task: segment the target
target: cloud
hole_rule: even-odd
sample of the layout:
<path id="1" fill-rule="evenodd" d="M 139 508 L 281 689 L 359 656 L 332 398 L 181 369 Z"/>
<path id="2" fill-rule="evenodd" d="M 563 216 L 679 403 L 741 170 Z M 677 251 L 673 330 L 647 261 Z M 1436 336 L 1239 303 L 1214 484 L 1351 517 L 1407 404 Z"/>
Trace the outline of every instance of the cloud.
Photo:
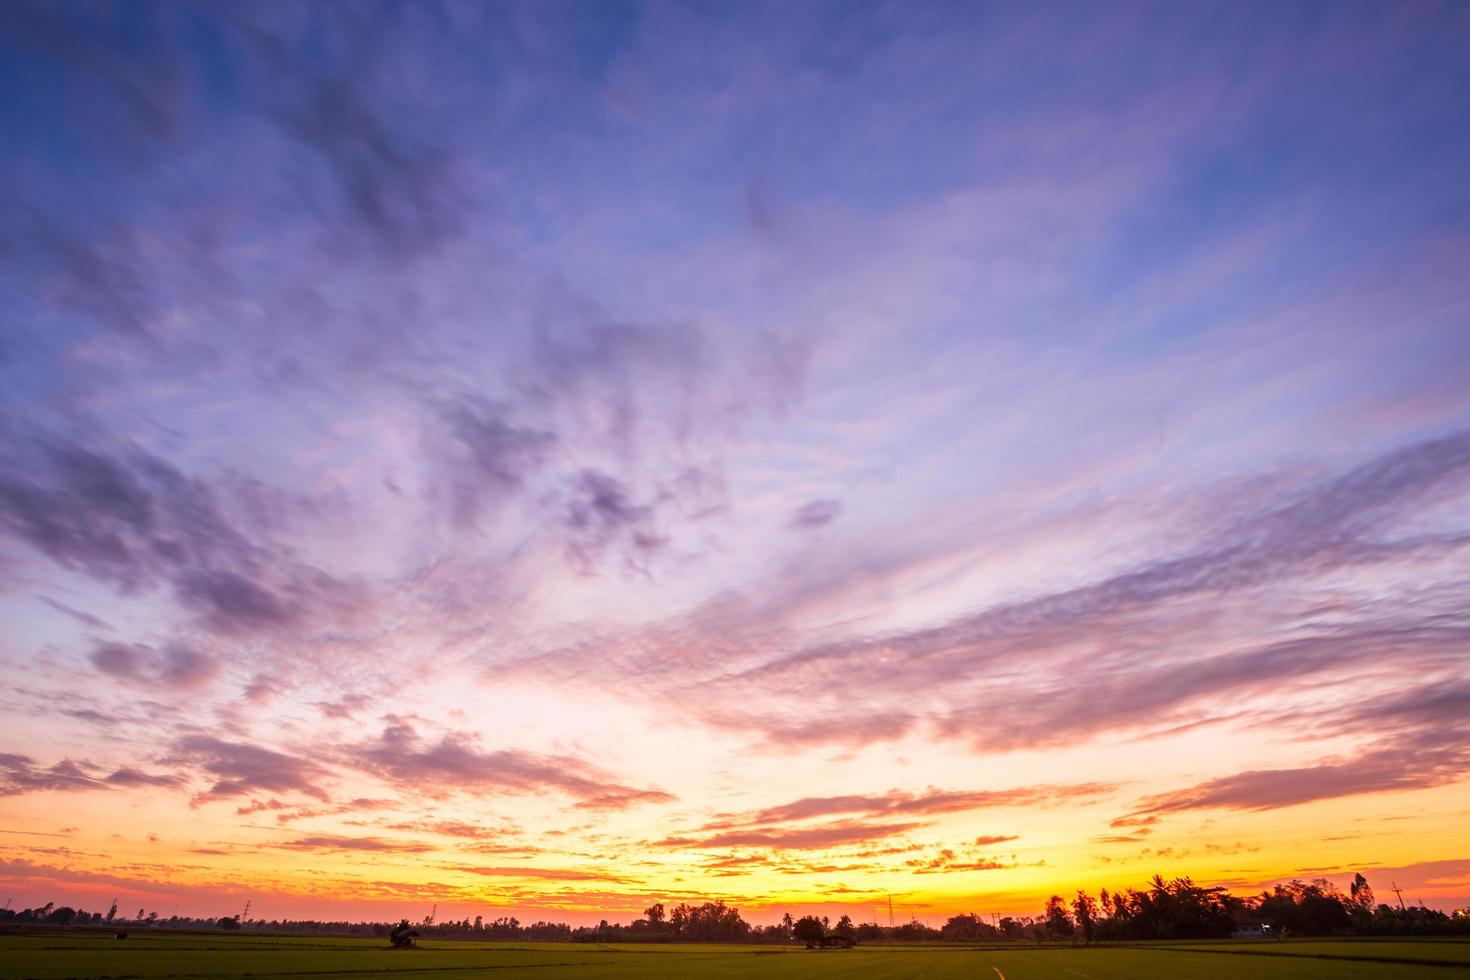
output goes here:
<path id="1" fill-rule="evenodd" d="M 84 625 L 97 629 L 112 631 L 114 627 L 95 615 L 79 610 L 46 596 L 37 596 L 40 600 L 58 611 L 63 613 Z"/>
<path id="2" fill-rule="evenodd" d="M 405 853 L 422 853 L 434 850 L 435 846 L 423 843 L 391 840 L 374 837 L 349 837 L 330 835 L 312 835 L 266 845 L 274 848 L 305 851 L 359 851 Z"/>
<path id="3" fill-rule="evenodd" d="M 359 712 L 365 710 L 373 704 L 375 699 L 366 695 L 354 694 L 344 696 L 334 701 L 323 701 L 314 703 L 324 717 L 337 720 L 343 720 L 352 718 Z"/>
<path id="4" fill-rule="evenodd" d="M 116 98 L 130 120 L 156 141 L 171 137 L 180 125 L 183 105 L 177 60 L 167 46 L 155 43 L 153 38 L 142 38 L 137 46 L 110 45 L 104 35 L 89 29 L 99 26 L 93 18 L 60 11 L 48 4 L 20 0 L 6 6 L 3 21 L 8 41 L 62 62 L 69 70 L 75 88 L 97 85 Z M 117 126 L 105 126 L 104 133 L 115 137 Z"/>
<path id="5" fill-rule="evenodd" d="M 479 795 L 494 792 L 560 792 L 576 798 L 578 806 L 589 809 L 624 809 L 638 804 L 670 802 L 674 797 L 660 790 L 630 787 L 614 781 L 608 773 L 571 756 L 541 755 L 516 749 L 485 751 L 478 748 L 472 735 L 448 732 L 436 742 L 424 741 L 407 721 L 393 718 L 376 741 L 347 748 L 343 753 L 345 760 L 369 773 L 423 793 L 442 796 L 460 793 Z"/>
<path id="6" fill-rule="evenodd" d="M 807 502 L 797 509 L 790 520 L 790 526 L 794 528 L 813 528 L 828 525 L 840 516 L 843 510 L 841 502 L 835 499 L 819 499 Z"/>
<path id="7" fill-rule="evenodd" d="M 142 644 L 103 643 L 94 648 L 89 658 L 94 666 L 104 674 L 146 686 L 178 690 L 192 689 L 206 684 L 216 676 L 219 666 L 215 658 L 181 647 L 170 647 L 160 652 Z"/>
<path id="8" fill-rule="evenodd" d="M 1082 784 L 1045 784 L 1001 790 L 949 791 L 931 789 L 927 792 L 915 793 L 892 790 L 882 795 L 859 795 L 803 798 L 790 803 L 756 811 L 749 819 L 759 823 L 785 822 L 842 813 L 887 814 L 942 814 L 988 808 L 1043 805 L 1049 805 L 1111 793 L 1116 787 L 1111 783 L 1086 783 Z"/>
<path id="9" fill-rule="evenodd" d="M 245 520 L 245 501 L 228 500 L 212 485 L 188 476 L 161 459 L 135 446 L 109 450 L 47 435 L 25 436 L 0 428 L 0 517 L 0 532 L 23 541 L 64 568 L 81 571 L 127 595 L 163 582 L 171 585 L 179 602 L 201 614 L 203 623 L 215 631 L 233 635 L 288 626 L 301 618 L 307 609 L 333 613 L 356 601 L 351 587 L 319 571 L 292 561 L 268 545 L 268 531 L 287 516 L 277 510 L 262 514 L 259 498 L 248 501 L 256 521 Z M 229 516 L 232 502 L 241 516 Z"/>
<path id="10" fill-rule="evenodd" d="M 177 594 L 183 603 L 204 613 L 211 625 L 223 632 L 247 632 L 255 628 L 288 626 L 300 616 L 299 610 L 291 607 L 284 599 L 251 579 L 231 571 L 209 571 L 199 570 L 181 575 L 176 582 Z"/>
<path id="11" fill-rule="evenodd" d="M 615 478 L 595 470 L 583 469 L 572 479 L 562 523 L 570 540 L 569 549 L 578 565 L 589 570 L 605 550 L 616 541 L 623 539 L 628 550 L 647 553 L 659 549 L 666 541 L 651 528 L 654 512 L 651 506 L 633 503 L 626 486 Z"/>
<path id="12" fill-rule="evenodd" d="M 1111 844 L 1134 843 L 1145 841 L 1152 832 L 1149 827 L 1130 834 L 1110 835 L 1102 835 L 1089 838 L 1090 842 L 1101 844 Z"/>
<path id="13" fill-rule="evenodd" d="M 247 685 L 243 691 L 243 695 L 246 701 L 252 704 L 265 704 L 281 693 L 280 683 L 277 679 L 265 674 L 256 674 Z"/>
<path id="14" fill-rule="evenodd" d="M 802 798 L 793 802 L 740 814 L 725 814 L 706 824 L 695 834 L 676 835 L 657 842 L 661 847 L 769 847 L 781 849 L 815 849 L 878 840 L 926 826 L 923 821 L 891 822 L 883 818 L 929 816 L 1000 807 L 1048 806 L 1106 794 L 1116 789 L 1110 783 L 1033 785 L 1002 790 L 948 791 L 933 789 L 918 794 L 894 790 L 884 794 Z M 779 826 L 835 815 L 858 816 L 797 828 Z M 998 843 L 1016 839 L 1012 836 L 980 837 L 976 843 Z"/>
<path id="15" fill-rule="evenodd" d="M 758 734 L 776 746 L 881 741 L 925 728 L 989 751 L 1076 743 L 1104 731 L 1208 722 L 1194 706 L 1312 676 L 1393 656 L 1437 663 L 1464 644 L 1470 628 L 1452 607 L 1453 576 L 1437 599 L 1428 589 L 1395 607 L 1376 604 L 1330 618 L 1273 606 L 1284 592 L 1262 597 L 1254 612 L 1303 620 L 1288 638 L 1247 645 L 1222 630 L 1207 631 L 1209 610 L 1225 608 L 1286 579 L 1295 582 L 1456 555 L 1470 545 L 1470 532 L 1413 521 L 1424 509 L 1462 495 L 1470 478 L 1470 430 L 1397 448 L 1326 478 L 1273 480 L 1269 491 L 1216 493 L 1195 502 L 1209 513 L 1208 524 L 1179 532 L 1192 543 L 1177 557 L 1139 561 L 1096 582 L 988 607 L 937 625 L 791 647 L 740 619 L 720 625 L 718 670 L 668 673 L 660 659 L 703 637 L 699 609 L 687 621 L 635 637 L 630 658 L 607 659 L 608 640 L 532 661 L 541 672 L 572 668 L 580 680 L 604 680 L 592 658 L 634 674 L 640 687 L 667 685 L 671 702 L 697 704 L 704 724 Z"/>
<path id="16" fill-rule="evenodd" d="M 451 152 L 433 145 L 414 145 L 403 137 L 403 127 L 381 119 L 375 110 L 373 97 L 348 76 L 313 76 L 302 74 L 300 96 L 280 114 L 284 129 L 320 157 L 335 180 L 343 212 L 351 217 L 353 227 L 364 230 L 366 237 L 400 259 L 427 253 L 462 231 L 464 190 L 456 179 Z M 276 65 L 289 64 L 277 58 Z"/>
<path id="17" fill-rule="evenodd" d="M 275 812 L 277 823 L 282 825 L 314 817 L 347 815 L 389 809 L 397 805 L 397 800 L 359 797 L 343 803 L 326 806 L 311 806 L 288 802 L 273 798 L 264 800 L 256 799 L 238 807 L 235 812 L 239 815 L 249 815 L 262 812 Z M 392 829 L 414 829 L 406 826 L 396 826 Z"/>
<path id="18" fill-rule="evenodd" d="M 1303 712 L 1301 718 L 1319 731 L 1344 734 L 1370 732 L 1374 737 L 1354 755 L 1328 757 L 1312 765 L 1278 769 L 1252 770 L 1211 779 L 1183 789 L 1143 798 L 1137 812 L 1123 819 L 1132 824 L 1150 824 L 1160 814 L 1206 809 L 1261 811 L 1368 793 L 1405 791 L 1440 786 L 1463 779 L 1470 770 L 1470 683 L 1457 680 L 1386 693 L 1336 707 Z"/>
<path id="19" fill-rule="evenodd" d="M 874 640 L 821 646 L 801 651 L 766 666 L 780 669 L 814 665 L 828 660 L 861 661 L 880 651 L 889 660 L 900 652 L 913 668 L 913 680 L 930 683 L 946 680 L 963 665 L 971 668 L 988 660 L 991 649 L 1001 652 L 1000 641 L 1066 628 L 1077 628 L 1098 618 L 1206 592 L 1225 592 L 1261 584 L 1305 567 L 1338 568 L 1374 563 L 1415 550 L 1432 552 L 1456 548 L 1470 542 L 1463 534 L 1421 537 L 1394 544 L 1372 541 L 1366 536 L 1422 498 L 1462 483 L 1470 471 L 1470 432 L 1466 430 L 1394 450 L 1297 493 L 1261 513 L 1237 517 L 1215 543 L 1180 557 L 1148 562 L 1095 583 L 1020 602 L 996 606 L 950 624 Z"/>
<path id="20" fill-rule="evenodd" d="M 100 782 L 88 773 L 88 768 L 70 760 L 64 760 L 44 769 L 36 768 L 32 759 L 26 756 L 11 754 L 0 754 L 0 795 L 18 795 L 29 792 L 52 790 L 86 790 L 100 788 Z"/>
<path id="21" fill-rule="evenodd" d="M 523 488 L 528 478 L 544 466 L 558 441 L 554 432 L 513 423 L 508 403 L 470 397 L 440 406 L 440 417 L 447 429 L 448 443 L 441 451 L 451 497 L 450 505 L 453 522 L 460 527 L 474 527 L 487 503 L 499 501 Z"/>
<path id="22" fill-rule="evenodd" d="M 626 882 L 632 879 L 603 872 L 586 870 L 547 868 L 530 868 L 503 866 L 443 865 L 445 869 L 489 877 L 501 877 L 555 881 L 597 881 Z"/>
<path id="23" fill-rule="evenodd" d="M 571 326 L 540 330 L 532 337 L 529 364 L 531 370 L 523 385 L 528 401 L 564 406 L 572 411 L 579 428 L 586 427 L 590 436 L 626 449 L 632 446 L 636 435 L 650 425 L 687 437 L 691 435 L 700 415 L 714 407 L 707 404 L 699 382 L 711 377 L 710 340 L 701 329 L 689 324 L 665 324 L 612 319 L 594 309 L 579 309 Z M 763 392 L 758 385 L 749 394 L 758 398 Z"/>
<path id="24" fill-rule="evenodd" d="M 901 738 L 915 730 L 921 722 L 921 716 L 911 711 L 891 708 L 870 692 L 853 691 L 865 702 L 850 701 L 844 705 L 825 708 L 803 699 L 797 704 L 781 704 L 778 710 L 762 710 L 752 705 L 760 702 L 753 698 L 744 698 L 739 708 L 725 706 L 713 698 L 700 709 L 700 720 L 713 727 L 741 732 L 757 731 L 772 745 L 785 747 L 837 743 L 861 745 Z M 781 668 L 773 666 L 768 676 L 746 675 L 762 691 Z M 799 681 L 780 687 L 780 693 L 788 693 Z"/>
<path id="25" fill-rule="evenodd" d="M 1470 623 L 1393 621 L 1341 623 L 1321 628 L 1317 633 L 1174 664 L 1104 661 L 1093 667 L 1081 664 L 1053 686 L 1018 686 L 975 697 L 939 721 L 941 733 L 968 736 L 982 747 L 999 750 L 1073 743 L 1097 732 L 1176 721 L 1173 712 L 1233 693 L 1277 688 L 1289 681 L 1340 670 L 1353 663 L 1372 663 L 1399 651 L 1425 659 L 1454 651 L 1470 640 Z M 1198 724 L 1212 716 L 1185 715 L 1185 724 Z M 973 718 L 988 717 L 993 724 L 976 727 Z"/>
<path id="26" fill-rule="evenodd" d="M 166 787 L 175 788 L 183 786 L 186 781 L 182 776 L 175 774 L 154 774 L 123 766 L 106 777 L 105 781 L 112 785 L 127 787 Z"/>
<path id="27" fill-rule="evenodd" d="M 0 431 L 11 438 L 0 446 L 0 452 L 9 464 L 0 478 L 0 526 L 63 566 L 78 569 L 128 590 L 148 584 L 178 567 L 207 559 L 223 557 L 248 558 L 249 548 L 239 533 L 224 519 L 212 494 L 203 485 L 189 480 L 162 461 L 134 448 L 115 457 L 74 443 L 41 437 L 29 442 Z"/>
<path id="28" fill-rule="evenodd" d="M 342 18 L 321 10 L 314 26 L 336 55 L 331 59 L 301 57 L 284 28 L 292 23 L 266 10 L 239 11 L 223 21 L 242 40 L 240 72 L 279 131 L 321 166 L 307 169 L 297 194 L 327 193 L 307 197 L 306 206 L 325 211 L 328 221 L 342 236 L 399 263 L 434 253 L 463 233 L 469 190 L 455 165 L 456 154 L 452 147 L 428 136 L 418 120 L 427 107 L 389 119 L 385 108 L 402 94 L 378 85 L 379 68 L 388 64 L 395 34 L 411 27 L 392 16 Z"/>
<path id="29" fill-rule="evenodd" d="M 319 763 L 250 744 L 230 742 L 210 736 L 190 735 L 176 741 L 168 760 L 170 764 L 194 766 L 217 779 L 214 785 L 198 797 L 202 801 L 228 798 L 255 792 L 297 793 L 324 800 L 328 797 L 323 784 L 331 779 L 331 773 Z"/>
<path id="30" fill-rule="evenodd" d="M 44 768 L 38 767 L 30 757 L 16 754 L 0 753 L 0 796 L 12 796 L 44 791 L 85 791 L 144 786 L 175 787 L 183 784 L 182 778 L 175 775 L 146 773 L 126 766 L 104 776 L 99 774 L 106 771 L 89 762 L 66 759 Z"/>
<path id="31" fill-rule="evenodd" d="M 1414 863 L 1406 865 L 1386 867 L 1372 864 L 1353 869 L 1371 876 L 1380 883 L 1385 879 L 1409 889 L 1440 889 L 1451 887 L 1470 889 L 1470 859 L 1459 858 Z"/>
<path id="32" fill-rule="evenodd" d="M 684 848 L 745 847 L 764 847 L 776 849 L 822 849 L 848 844 L 865 843 L 910 832 L 925 825 L 919 822 L 893 823 L 854 821 L 835 821 L 830 823 L 796 829 L 763 827 L 730 831 L 699 837 L 675 836 L 655 842 L 655 846 Z"/>
<path id="33" fill-rule="evenodd" d="M 498 838 L 505 835 L 505 831 L 459 821 L 442 820 L 438 821 L 420 821 L 390 824 L 391 829 L 438 834 L 444 836 L 464 839 L 481 840 Z"/>
<path id="34" fill-rule="evenodd" d="M 1326 760 L 1314 765 L 1291 768 L 1246 771 L 1205 781 L 1189 788 L 1147 797 L 1140 801 L 1140 814 L 1164 814 L 1204 809 L 1261 811 L 1362 794 L 1422 789 L 1461 780 L 1470 766 L 1470 742 L 1456 745 L 1443 746 L 1407 744 L 1370 750 L 1353 757 Z"/>
<path id="35" fill-rule="evenodd" d="M 945 848 L 930 858 L 910 858 L 903 863 L 912 874 L 934 874 L 997 870 L 1015 867 L 1015 861 L 1009 863 L 992 859 L 983 858 L 967 860 L 957 854 L 954 850 Z"/>
<path id="36" fill-rule="evenodd" d="M 1110 821 L 1109 826 L 1116 829 L 1135 827 L 1148 827 L 1159 823 L 1161 818 L 1156 815 L 1149 816 L 1132 816 L 1120 817 Z"/>

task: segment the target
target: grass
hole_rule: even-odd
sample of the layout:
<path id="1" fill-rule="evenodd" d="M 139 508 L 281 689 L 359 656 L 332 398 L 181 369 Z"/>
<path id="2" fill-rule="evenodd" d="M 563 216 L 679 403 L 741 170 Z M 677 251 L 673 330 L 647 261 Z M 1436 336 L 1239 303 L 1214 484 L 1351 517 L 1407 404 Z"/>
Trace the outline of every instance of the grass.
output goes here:
<path id="1" fill-rule="evenodd" d="M 377 978 L 419 980 L 479 977 L 589 978 L 671 980 L 686 978 L 828 980 L 907 978 L 1006 980 L 1123 980 L 1164 977 L 1178 980 L 1331 978 L 1373 980 L 1421 977 L 1470 977 L 1470 942 L 1416 941 L 1308 941 L 1127 945 L 1084 948 L 993 945 L 963 947 L 864 946 L 848 951 L 756 946 L 657 946 L 527 943 L 425 942 L 415 950 L 392 950 L 381 940 L 255 935 L 136 932 L 121 942 L 104 933 L 72 932 L 0 934 L 0 978 L 135 977 Z"/>

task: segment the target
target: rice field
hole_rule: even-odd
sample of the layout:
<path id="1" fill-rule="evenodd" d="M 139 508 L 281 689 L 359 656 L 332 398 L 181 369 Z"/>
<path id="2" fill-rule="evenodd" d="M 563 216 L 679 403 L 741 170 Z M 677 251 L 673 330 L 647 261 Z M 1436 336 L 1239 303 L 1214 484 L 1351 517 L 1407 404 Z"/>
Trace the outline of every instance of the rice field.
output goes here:
<path id="1" fill-rule="evenodd" d="M 533 943 L 423 942 L 417 949 L 393 951 L 384 940 L 313 937 L 136 932 L 120 942 L 107 933 L 55 932 L 0 934 L 0 978 L 43 978 L 320 977 L 452 980 L 456 977 L 632 978 L 791 978 L 797 980 L 908 978 L 1006 980 L 1123 980 L 1142 977 L 1184 980 L 1271 978 L 1325 978 L 1390 980 L 1415 977 L 1470 977 L 1470 942 L 1429 940 L 1291 941 L 1117 945 L 1087 947 L 1002 945 L 974 946 L 864 946 L 844 951 L 747 945 L 655 946 Z"/>

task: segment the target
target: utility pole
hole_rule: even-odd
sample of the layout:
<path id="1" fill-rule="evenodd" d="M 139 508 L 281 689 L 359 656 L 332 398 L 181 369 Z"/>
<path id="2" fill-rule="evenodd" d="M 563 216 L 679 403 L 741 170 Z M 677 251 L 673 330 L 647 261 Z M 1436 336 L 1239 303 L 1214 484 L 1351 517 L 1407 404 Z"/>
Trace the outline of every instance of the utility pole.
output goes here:
<path id="1" fill-rule="evenodd" d="M 243 911 L 240 917 L 242 922 L 248 920 L 251 907 L 251 902 L 248 898 Z"/>
<path id="2" fill-rule="evenodd" d="M 1397 895 L 1401 911 L 1405 910 L 1405 909 L 1402 897 L 1402 890 L 1397 887 L 1396 882 L 1391 884 L 1391 890 Z"/>

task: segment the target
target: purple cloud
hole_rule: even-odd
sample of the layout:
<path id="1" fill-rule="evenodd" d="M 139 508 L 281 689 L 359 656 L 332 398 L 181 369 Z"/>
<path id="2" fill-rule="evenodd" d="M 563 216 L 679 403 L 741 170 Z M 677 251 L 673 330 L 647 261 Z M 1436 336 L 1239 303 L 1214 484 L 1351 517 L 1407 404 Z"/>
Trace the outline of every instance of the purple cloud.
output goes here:
<path id="1" fill-rule="evenodd" d="M 1053 804 L 1111 793 L 1117 787 L 1104 783 L 1029 786 L 998 790 L 906 792 L 895 790 L 879 795 L 859 795 L 805 798 L 787 804 L 758 810 L 749 817 L 754 822 L 763 823 L 791 821 L 842 813 L 885 814 L 942 814 L 988 808 Z"/>
<path id="2" fill-rule="evenodd" d="M 217 675 L 219 666 L 213 657 L 179 647 L 171 647 L 158 651 L 146 646 L 117 643 L 105 643 L 97 646 L 90 655 L 91 662 L 101 673 L 147 686 L 176 689 L 189 689 L 205 685 Z"/>
<path id="3" fill-rule="evenodd" d="M 182 777 L 166 774 L 151 774 L 127 767 L 120 768 L 108 775 L 98 775 L 106 771 L 91 763 L 65 759 L 48 767 L 38 767 L 30 757 L 14 754 L 0 754 L 0 796 L 12 796 L 45 791 L 81 791 L 142 786 L 171 787 L 182 785 Z"/>
<path id="4" fill-rule="evenodd" d="M 167 760 L 170 764 L 194 767 L 217 780 L 199 799 L 207 801 L 239 796 L 255 792 L 297 793 L 323 800 L 329 798 L 324 784 L 331 779 L 331 772 L 316 762 L 246 743 L 231 742 L 205 735 L 190 735 L 177 740 Z"/>
<path id="5" fill-rule="evenodd" d="M 212 630 L 234 634 L 288 626 L 311 608 L 336 609 L 352 601 L 350 587 L 317 570 L 303 566 L 271 547 L 269 539 L 279 515 L 268 514 L 253 527 L 244 518 L 248 510 L 260 514 L 260 498 L 234 502 L 240 515 L 230 516 L 224 493 L 204 481 L 191 478 L 157 457 L 135 446 L 109 452 L 46 436 L 25 437 L 0 429 L 0 459 L 12 476 L 0 478 L 0 532 L 21 540 L 65 568 L 77 570 L 116 587 L 124 596 L 160 583 L 169 583 L 181 604 L 197 611 Z"/>
<path id="6" fill-rule="evenodd" d="M 790 525 L 794 528 L 815 528 L 830 524 L 840 516 L 843 510 L 841 502 L 835 499 L 819 499 L 807 502 L 797 509 L 791 518 Z"/>
<path id="7" fill-rule="evenodd" d="M 458 793 L 478 795 L 494 792 L 531 792 L 554 791 L 575 797 L 578 806 L 587 809 L 623 809 L 640 804 L 671 802 L 675 797 L 660 790 L 625 786 L 594 766 L 571 756 L 541 755 L 520 750 L 481 751 L 472 737 L 461 733 L 448 733 L 435 742 L 424 741 L 406 721 L 393 720 L 375 741 L 346 749 L 344 759 L 365 771 L 417 791 L 443 796 Z"/>

